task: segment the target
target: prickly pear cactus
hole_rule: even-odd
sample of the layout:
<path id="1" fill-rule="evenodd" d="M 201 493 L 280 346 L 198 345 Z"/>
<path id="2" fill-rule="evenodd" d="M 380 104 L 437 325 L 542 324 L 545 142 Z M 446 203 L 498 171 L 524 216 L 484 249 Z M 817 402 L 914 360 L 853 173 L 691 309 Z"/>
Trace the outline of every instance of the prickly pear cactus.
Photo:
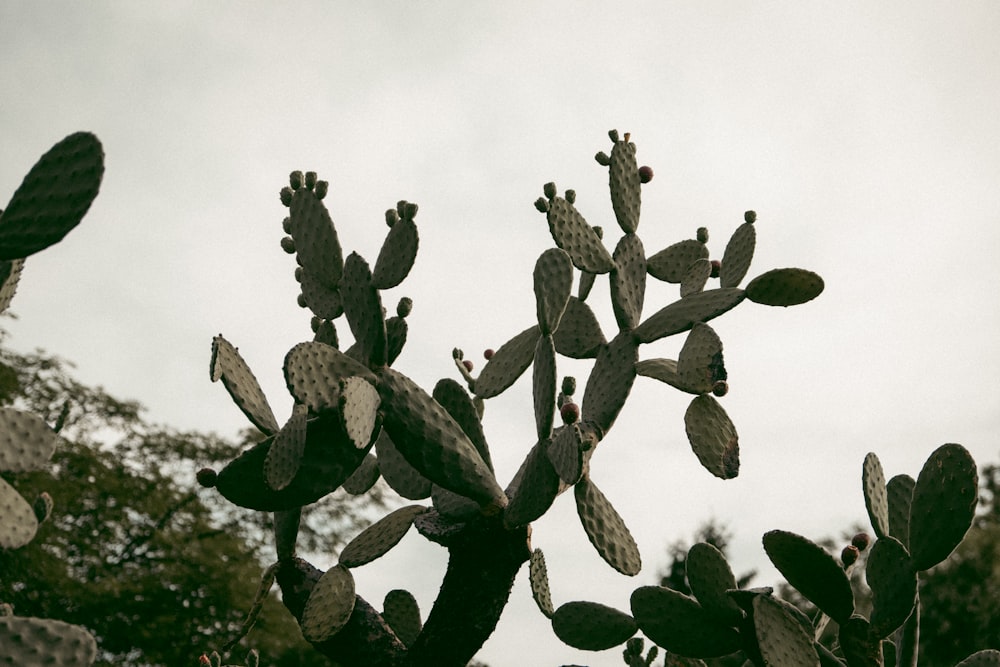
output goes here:
<path id="1" fill-rule="evenodd" d="M 211 377 L 221 380 L 239 408 L 267 437 L 224 467 L 213 481 L 217 491 L 236 504 L 273 513 L 282 527 L 277 572 L 288 605 L 316 646 L 340 662 L 371 660 L 373 664 L 465 664 L 493 629 L 517 571 L 530 557 L 529 529 L 562 493 L 572 488 L 584 533 L 608 565 L 631 577 L 639 572 L 642 559 L 623 518 L 592 480 L 591 459 L 597 446 L 610 433 L 640 375 L 695 395 L 684 424 L 695 458 L 713 475 L 729 480 L 740 470 L 737 430 L 718 400 L 730 390 L 719 338 L 706 323 L 745 301 L 785 306 L 810 300 L 823 291 L 819 276 L 800 269 L 777 269 L 738 287 L 749 270 L 756 241 L 756 215 L 749 212 L 725 248 L 721 273 L 710 260 L 707 229 L 649 256 L 638 234 L 642 188 L 653 178 L 650 167 L 639 167 L 631 135 L 610 131 L 611 154 L 597 153 L 597 162 L 608 169 L 611 208 L 622 234 L 615 244 L 587 220 L 573 189 L 559 195 L 555 183 L 546 183 L 535 206 L 544 216 L 555 246 L 540 253 L 532 278 L 537 317 L 490 354 L 479 372 L 460 348 L 453 351 L 453 363 L 469 391 L 453 380 L 444 380 L 428 393 L 398 368 L 408 333 L 405 318 L 414 304 L 404 298 L 394 318 L 385 318 L 383 291 L 400 286 L 412 271 L 420 244 L 416 205 L 403 200 L 385 213 L 389 232 L 374 263 L 344 249 L 324 199 L 329 186 L 313 172 L 293 172 L 279 197 L 288 210 L 281 247 L 296 257 L 301 306 L 312 312 L 312 340 L 297 342 L 285 358 L 285 377 L 296 406 L 284 426 L 272 413 L 247 363 L 221 335 L 214 341 Z M 449 566 L 437 604 L 423 625 L 386 619 L 347 586 L 350 571 L 385 555 L 410 528 L 449 549 Z M 431 502 L 405 507 L 374 523 L 343 549 L 337 566 L 324 574 L 293 556 L 297 511 L 341 487 L 363 493 L 380 478 L 403 498 Z M 598 651 L 629 640 L 643 620 L 594 602 L 576 601 L 553 608 L 540 552 L 532 564 L 532 590 L 557 635 L 573 645 Z M 532 400 L 525 417 L 535 423 L 536 441 L 522 444 L 524 462 L 505 486 L 496 478 L 483 421 L 487 401 L 507 391 L 531 367 Z M 740 609 L 720 591 L 721 565 L 706 555 L 700 583 L 713 614 L 732 621 Z M 605 276 L 616 330 L 609 337 L 587 302 Z M 666 337 L 687 333 L 679 359 L 642 359 L 642 346 Z M 574 380 L 559 382 L 560 358 L 594 360 L 580 398 Z M 649 279 L 679 284 L 679 297 L 644 314 Z M 483 581 L 485 570 L 502 583 L 495 589 L 468 586 L 471 577 Z M 571 288 L 577 273 L 581 281 L 576 296 Z M 646 606 L 661 608 L 659 596 Z"/>
<path id="2" fill-rule="evenodd" d="M 77 132 L 57 143 L 35 164 L 0 215 L 0 313 L 6 309 L 14 295 L 25 258 L 58 242 L 80 222 L 98 193 L 104 169 L 102 145 L 93 133 Z M 96 661 L 97 647 L 93 636 L 82 627 L 55 620 L 15 616 L 10 605 L 2 604 L 0 615 L 0 663 L 22 665 L 49 664 L 85 667 Z M 19 472 L 41 470 L 46 467 L 58 443 L 57 433 L 38 416 L 9 408 L 0 408 L 0 471 Z M 14 549 L 24 546 L 34 538 L 39 525 L 51 515 L 54 500 L 44 492 L 31 504 L 6 481 L 0 478 L 0 549 Z"/>

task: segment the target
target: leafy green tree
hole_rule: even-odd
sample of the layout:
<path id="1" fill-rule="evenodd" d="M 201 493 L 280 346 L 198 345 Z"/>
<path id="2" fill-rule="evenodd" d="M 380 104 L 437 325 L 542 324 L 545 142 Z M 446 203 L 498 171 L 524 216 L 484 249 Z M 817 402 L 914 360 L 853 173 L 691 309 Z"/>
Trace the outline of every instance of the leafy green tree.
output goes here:
<path id="1" fill-rule="evenodd" d="M 102 389 L 84 386 L 71 376 L 68 362 L 41 351 L 22 355 L 0 347 L 0 402 L 33 412 L 59 428 L 63 440 L 48 471 L 7 475 L 29 499 L 45 491 L 54 498 L 54 511 L 27 547 L 0 553 L 0 600 L 12 604 L 17 614 L 53 618 L 85 626 L 96 635 L 101 652 L 99 665 L 147 666 L 195 664 L 200 653 L 216 649 L 235 636 L 253 602 L 264 565 L 274 557 L 264 549 L 269 529 L 267 515 L 234 508 L 194 483 L 194 470 L 228 458 L 241 445 L 210 434 L 179 431 L 147 423 L 137 402 L 117 400 Z M 261 665 L 285 666 L 333 664 L 305 643 L 295 622 L 270 595 L 262 609 L 254 631 L 233 654 L 233 663 L 251 646 L 261 653 Z M 329 527 L 323 531 L 306 531 L 307 544 L 318 551 L 338 548 L 341 534 L 361 521 L 366 506 L 338 494 L 309 509 L 315 524 Z"/>

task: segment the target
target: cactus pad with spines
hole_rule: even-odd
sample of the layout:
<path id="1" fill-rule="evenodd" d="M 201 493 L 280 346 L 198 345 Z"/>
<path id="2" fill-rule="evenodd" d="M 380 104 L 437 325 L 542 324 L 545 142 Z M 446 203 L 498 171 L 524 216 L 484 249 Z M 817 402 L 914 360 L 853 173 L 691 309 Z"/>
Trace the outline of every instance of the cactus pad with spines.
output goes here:
<path id="1" fill-rule="evenodd" d="M 475 394 L 480 398 L 490 398 L 500 394 L 512 385 L 525 371 L 532 362 L 537 341 L 541 334 L 539 326 L 533 325 L 502 345 L 486 363 L 475 382 Z"/>
<path id="2" fill-rule="evenodd" d="M 12 260 L 24 258 L 59 242 L 82 220 L 98 193 L 104 171 L 104 157 L 102 145 L 95 135 L 87 132 L 77 132 L 64 138 L 43 155 L 27 174 L 7 205 L 0 213 L 0 260 Z"/>
<path id="3" fill-rule="evenodd" d="M 936 449 L 925 463 L 916 481 L 910 506 L 909 547 L 914 567 L 918 570 L 926 570 L 944 560 L 961 541 L 972 524 L 978 499 L 978 476 L 975 462 L 965 448 L 957 444 L 947 444 Z"/>
<path id="4" fill-rule="evenodd" d="M 910 509 L 915 482 L 909 475 L 901 474 L 893 477 L 886 483 L 888 512 L 888 533 L 902 543 L 909 550 L 909 533 Z"/>
<path id="5" fill-rule="evenodd" d="M 310 272 L 303 270 L 298 270 L 295 277 L 299 283 L 301 291 L 300 300 L 300 305 L 311 310 L 314 315 L 321 318 L 331 320 L 340 317 L 343 313 L 343 301 L 339 289 L 326 286 Z"/>
<path id="6" fill-rule="evenodd" d="M 11 472 L 23 472 L 39 470 L 46 466 L 55 451 L 59 437 L 42 418 L 34 414 L 3 406 L 0 410 L 0 470 Z"/>
<path id="7" fill-rule="evenodd" d="M 840 647 L 850 667 L 881 667 L 884 662 L 881 655 L 880 640 L 872 635 L 870 625 L 866 619 L 859 615 L 854 615 L 840 625 L 838 636 Z"/>
<path id="8" fill-rule="evenodd" d="M 688 582 L 692 593 L 706 612 L 721 623 L 734 625 L 744 616 L 739 607 L 725 591 L 739 588 L 735 577 L 724 555 L 714 545 L 707 543 L 697 543 L 689 549 L 685 563 Z"/>
<path id="9" fill-rule="evenodd" d="M 681 389 L 690 393 L 703 394 L 711 391 L 716 382 L 727 380 L 727 375 L 724 365 L 721 340 L 711 327 L 703 323 L 697 323 L 690 331 L 678 356 L 677 365 L 677 374 Z"/>
<path id="10" fill-rule="evenodd" d="M 383 607 L 383 616 L 394 632 L 404 645 L 411 646 L 421 631 L 422 625 L 418 604 L 413 595 L 406 590 L 396 589 L 388 592 L 384 598 Z"/>
<path id="11" fill-rule="evenodd" d="M 547 219 L 552 237 L 557 246 L 568 253 L 574 265 L 580 270 L 595 274 L 606 274 L 614 268 L 614 261 L 604 245 L 599 235 L 567 199 L 553 196 L 549 198 L 547 205 Z"/>
<path id="12" fill-rule="evenodd" d="M 295 345 L 285 356 L 284 371 L 286 383 L 291 394 L 299 402 L 305 405 L 314 413 L 338 408 L 340 387 L 338 380 L 349 377 L 360 377 L 374 383 L 376 376 L 362 364 L 331 346 L 317 342 L 306 342 Z"/>
<path id="13" fill-rule="evenodd" d="M 304 405 L 298 404 L 293 407 L 293 412 L 289 419 L 275 436 L 264 460 L 264 477 L 268 486 L 275 490 L 280 490 L 288 486 L 298 471 L 306 445 L 308 412 Z"/>
<path id="14" fill-rule="evenodd" d="M 378 460 L 369 452 L 358 467 L 342 485 L 343 490 L 352 495 L 362 495 L 368 492 L 377 482 L 381 475 L 379 467 Z"/>
<path id="15" fill-rule="evenodd" d="M 878 638 L 884 638 L 901 626 L 912 613 L 917 594 L 917 574 L 909 554 L 903 545 L 893 537 L 885 537 L 876 541 L 869 554 L 865 568 L 866 579 L 872 594 L 872 611 L 870 617 L 871 630 Z"/>
<path id="16" fill-rule="evenodd" d="M 769 596 L 756 596 L 753 601 L 753 620 L 757 644 L 766 665 L 783 665 L 799 667 L 820 667 L 820 661 L 812 638 L 800 624 L 779 601 Z"/>
<path id="17" fill-rule="evenodd" d="M 452 417 L 471 441 L 489 469 L 493 470 L 492 461 L 482 424 L 472 399 L 457 381 L 450 379 L 442 379 L 435 385 L 432 396 Z"/>
<path id="18" fill-rule="evenodd" d="M 574 484 L 579 481 L 584 471 L 584 443 L 581 431 L 577 424 L 570 424 L 559 428 L 554 433 L 551 443 L 547 449 L 547 455 L 555 471 L 564 484 Z"/>
<path id="19" fill-rule="evenodd" d="M 876 453 L 870 452 L 865 457 L 862 470 L 862 485 L 866 508 L 873 528 L 877 537 L 881 538 L 889 534 L 887 491 L 883 469 Z"/>
<path id="20" fill-rule="evenodd" d="M 606 344 L 606 339 L 593 312 L 587 304 L 575 297 L 571 297 L 568 303 L 559 327 L 554 334 L 554 340 L 557 352 L 565 356 L 577 359 L 594 358 L 602 345 Z"/>
<path id="21" fill-rule="evenodd" d="M 533 549 L 529 563 L 529 578 L 533 597 L 539 609 L 546 617 L 551 618 L 554 612 L 544 555 L 540 549 Z"/>
<path id="22" fill-rule="evenodd" d="M 289 204 L 290 212 L 287 225 L 289 233 L 293 239 L 299 265 L 317 281 L 328 289 L 336 289 L 340 282 L 344 266 L 343 256 L 338 237 L 328 210 L 314 191 L 307 188 L 300 187 L 295 189 Z"/>
<path id="23" fill-rule="evenodd" d="M 383 425 L 395 445 L 411 465 L 433 482 L 447 489 L 486 505 L 502 507 L 507 504 L 507 499 L 492 473 L 467 436 L 449 414 L 422 389 L 406 376 L 388 367 L 379 369 L 378 389 L 385 415 Z"/>
<path id="24" fill-rule="evenodd" d="M 533 400 L 537 435 L 539 439 L 551 438 L 554 419 L 557 385 L 556 368 L 556 354 L 552 336 L 544 335 L 539 338 L 534 355 L 533 372 Z"/>
<path id="25" fill-rule="evenodd" d="M 634 329 L 638 324 L 641 317 L 644 300 L 646 280 L 646 262 L 644 248 L 638 236 L 631 233 L 622 237 L 615 249 L 613 256 L 615 267 L 610 274 L 610 285 L 612 305 L 619 329 L 623 331 Z"/>
<path id="26" fill-rule="evenodd" d="M 736 229 L 729 241 L 724 253 L 719 271 L 720 286 L 724 288 L 737 287 L 746 275 L 753 258 L 756 240 L 756 230 L 753 223 L 746 222 Z"/>
<path id="27" fill-rule="evenodd" d="M 388 485 L 402 497 L 411 500 L 417 500 L 427 498 L 431 495 L 432 482 L 424 476 L 406 460 L 393 443 L 387 432 L 383 429 L 375 443 L 375 447 L 380 473 Z"/>
<path id="28" fill-rule="evenodd" d="M 637 546 L 630 532 L 621 517 L 597 486 L 587 477 L 583 477 L 574 487 L 577 511 L 587 536 L 602 558 L 617 571 L 629 576 L 635 576 L 641 569 L 641 557 Z"/>
<path id="29" fill-rule="evenodd" d="M 340 381 L 338 409 L 342 419 L 345 431 L 355 446 L 360 449 L 366 448 L 372 443 L 378 432 L 378 414 L 380 403 L 378 391 L 371 383 L 359 377 L 348 377 Z"/>
<path id="30" fill-rule="evenodd" d="M 724 313 L 738 305 L 746 297 L 746 293 L 738 288 L 720 288 L 701 292 L 685 297 L 666 306 L 649 317 L 637 327 L 634 333 L 640 343 L 650 343 L 664 337 L 687 331 L 697 322 L 706 322 Z"/>
<path id="31" fill-rule="evenodd" d="M 55 665 L 69 667 L 88 667 L 93 664 L 97 656 L 97 646 L 95 640 L 84 628 L 57 620 L 14 616 L 0 616 L 0 664 L 17 665 L 27 667 L 31 665 Z"/>
<path id="32" fill-rule="evenodd" d="M 539 327 L 542 335 L 550 335 L 557 330 L 571 294 L 573 278 L 573 266 L 568 254 L 564 251 L 554 247 L 542 253 L 536 262 L 533 274 L 533 283 L 536 302 L 536 310 Z"/>
<path id="33" fill-rule="evenodd" d="M 680 296 L 683 298 L 702 292 L 708 280 L 711 276 L 712 268 L 711 262 L 707 259 L 703 258 L 695 261 L 690 267 L 680 283 Z"/>
<path id="34" fill-rule="evenodd" d="M 854 611 L 854 596 L 848 577 L 835 559 L 822 548 L 806 538 L 788 531 L 772 530 L 763 535 L 763 546 L 770 560 L 792 586 L 836 622 L 844 623 Z"/>
<path id="35" fill-rule="evenodd" d="M 252 423 L 266 435 L 270 435 L 279 430 L 279 426 L 271 408 L 255 376 L 236 348 L 220 334 L 213 339 L 212 354 L 210 366 L 210 375 L 213 382 L 220 380 L 236 404 Z"/>
<path id="36" fill-rule="evenodd" d="M 349 568 L 359 567 L 375 560 L 389 551 L 405 536 L 417 515 L 426 511 L 426 507 L 419 505 L 410 505 L 395 510 L 368 527 L 348 543 L 340 553 L 339 564 Z"/>
<path id="37" fill-rule="evenodd" d="M 638 627 L 635 621 L 630 615 L 608 606 L 594 602 L 584 601 L 575 601 L 566 603 L 557 608 L 551 618 L 553 630 L 558 638 L 568 645 L 581 650 L 598 651 L 606 650 L 623 643 L 637 632 Z"/>
<path id="38" fill-rule="evenodd" d="M 374 368 L 384 365 L 387 360 L 387 338 L 384 312 L 379 294 L 372 280 L 372 274 L 366 261 L 356 253 L 351 253 L 344 264 L 344 271 L 341 288 L 345 315 L 359 350 L 359 359 L 368 366 Z"/>
<path id="39" fill-rule="evenodd" d="M 619 225 L 626 234 L 633 234 L 639 225 L 641 202 L 641 183 L 637 161 L 635 144 L 629 141 L 627 133 L 624 140 L 611 139 L 615 142 L 608 160 L 610 196 L 614 213 Z"/>
<path id="40" fill-rule="evenodd" d="M 659 280 L 670 283 L 681 283 L 694 263 L 701 259 L 708 259 L 710 253 L 704 244 L 694 239 L 688 239 L 671 245 L 648 258 L 647 263 L 647 272 L 653 277 Z"/>
<path id="41" fill-rule="evenodd" d="M 413 218 L 405 215 L 391 226 L 377 259 L 372 275 L 372 283 L 379 289 L 384 290 L 398 286 L 407 276 L 414 265 L 419 243 L 419 238 L 417 228 Z M 411 210 L 404 205 L 404 214 Z"/>
<path id="42" fill-rule="evenodd" d="M 746 287 L 746 295 L 749 300 L 759 304 L 785 307 L 805 303 L 817 297 L 824 290 L 824 282 L 820 276 L 810 271 L 797 268 L 774 269 L 758 276 L 748 283 Z"/>
<path id="43" fill-rule="evenodd" d="M 354 608 L 356 598 L 354 577 L 343 564 L 332 567 L 323 574 L 313 587 L 303 610 L 300 624 L 302 632 L 306 639 L 312 642 L 322 642 L 340 631 L 350 618 Z"/>
<path id="44" fill-rule="evenodd" d="M 629 331 L 621 333 L 599 351 L 594 365 L 586 385 L 581 409 L 583 420 L 593 422 L 604 434 L 610 429 L 628 398 L 636 376 L 635 366 L 638 361 L 638 344 Z"/>
<path id="45" fill-rule="evenodd" d="M 741 646 L 740 637 L 736 629 L 712 619 L 696 600 L 677 591 L 659 586 L 645 586 L 635 589 L 631 596 L 631 611 L 644 635 L 661 647 L 673 653 L 690 658 L 707 658 L 724 656 L 739 650 Z"/>
<path id="46" fill-rule="evenodd" d="M 560 478 L 553 467 L 546 450 L 552 445 L 548 439 L 541 439 L 529 452 L 508 487 L 507 492 L 511 499 L 504 513 L 504 523 L 509 527 L 525 525 L 541 517 L 549 508 L 561 489 Z"/>
<path id="47" fill-rule="evenodd" d="M 693 399 L 685 413 L 685 429 L 692 449 L 703 466 L 714 475 L 722 479 L 731 479 L 739 474 L 739 446 L 738 435 L 734 426 L 721 404 L 710 395 L 702 394 Z"/>
<path id="48" fill-rule="evenodd" d="M 38 526 L 38 521 L 32 506 L 23 497 L 20 493 L 4 480 L 0 478 L 0 548 L 11 549 L 19 548 L 30 542 L 36 533 Z"/>

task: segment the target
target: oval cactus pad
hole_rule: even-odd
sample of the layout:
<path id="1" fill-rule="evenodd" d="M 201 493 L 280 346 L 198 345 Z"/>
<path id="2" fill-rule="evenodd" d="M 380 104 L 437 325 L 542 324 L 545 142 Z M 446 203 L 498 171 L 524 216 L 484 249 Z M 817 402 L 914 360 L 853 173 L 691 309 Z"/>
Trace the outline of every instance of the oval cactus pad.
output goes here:
<path id="1" fill-rule="evenodd" d="M 747 222 L 736 229 L 729 241 L 725 250 L 719 271 L 720 286 L 724 288 L 731 287 L 737 287 L 747 273 L 753 257 L 755 248 L 756 230 L 753 223 Z"/>
<path id="2" fill-rule="evenodd" d="M 754 613 L 753 617 L 757 643 L 766 665 L 784 665 L 800 667 L 820 667 L 820 661 L 812 638 L 800 624 L 779 601 L 769 596 L 756 596 L 753 601 Z"/>
<path id="3" fill-rule="evenodd" d="M 0 621 L 0 663 L 27 667 L 31 665 L 64 665 L 68 667 L 88 667 L 93 664 L 97 656 L 97 646 L 94 637 L 82 627 L 57 620 L 27 617 L 9 616 L 1 616 Z"/>
<path id="4" fill-rule="evenodd" d="M 614 252 L 615 269 L 611 272 L 610 284 L 613 310 L 620 330 L 631 330 L 637 326 L 641 317 L 645 293 L 647 269 L 644 248 L 638 236 L 634 234 L 625 234 L 617 245 Z"/>
<path id="5" fill-rule="evenodd" d="M 569 256 L 564 250 L 553 248 L 543 252 L 535 264 L 533 279 L 537 317 L 540 329 L 543 335 L 549 335 L 557 330 L 571 294 L 573 278 L 573 266 Z"/>
<path id="6" fill-rule="evenodd" d="M 369 382 L 359 377 L 351 377 L 340 380 L 339 407 L 345 430 L 351 440 L 357 448 L 362 449 L 366 448 L 373 442 L 373 438 L 376 434 L 380 401 L 377 389 Z"/>
<path id="7" fill-rule="evenodd" d="M 490 398 L 500 394 L 512 385 L 525 371 L 532 362 L 537 341 L 540 335 L 540 327 L 534 325 L 517 335 L 499 348 L 483 368 L 475 382 L 475 394 L 480 398 Z"/>
<path id="8" fill-rule="evenodd" d="M 708 248 L 702 243 L 693 239 L 676 243 L 662 250 L 647 259 L 647 272 L 653 277 L 659 280 L 671 283 L 681 283 L 695 262 L 709 257 Z"/>
<path id="9" fill-rule="evenodd" d="M 957 444 L 946 444 L 935 450 L 925 463 L 917 478 L 910 507 L 909 544 L 914 566 L 917 570 L 925 570 L 945 560 L 962 540 L 972 524 L 978 499 L 978 476 L 975 461 L 965 448 Z"/>
<path id="10" fill-rule="evenodd" d="M 533 549 L 529 564 L 529 578 L 533 597 L 540 611 L 549 618 L 553 617 L 554 611 L 547 574 L 547 569 L 543 553 L 540 549 Z"/>
<path id="11" fill-rule="evenodd" d="M 20 493 L 4 480 L 0 478 L 0 548 L 7 549 L 16 549 L 28 544 L 36 534 L 38 526 L 38 522 L 31 505 L 22 497 Z"/>
<path id="12" fill-rule="evenodd" d="M 635 232 L 639 223 L 641 204 L 641 181 L 636 156 L 636 145 L 626 140 L 615 141 L 609 160 L 609 187 L 613 210 L 619 225 L 627 235 Z"/>
<path id="13" fill-rule="evenodd" d="M 409 273 L 415 261 L 419 243 L 418 231 L 413 219 L 405 217 L 396 221 L 389 230 L 378 257 L 372 275 L 373 284 L 379 289 L 383 290 L 395 287 L 401 283 Z"/>
<path id="14" fill-rule="evenodd" d="M 285 488 L 294 478 L 298 471 L 305 448 L 307 435 L 307 409 L 301 403 L 293 407 L 293 413 L 282 429 L 276 435 L 264 461 L 264 478 L 270 488 L 277 490 Z"/>
<path id="15" fill-rule="evenodd" d="M 421 474 L 406 460 L 393 443 L 386 430 L 383 429 L 375 443 L 375 447 L 380 471 L 387 484 L 402 497 L 412 500 L 417 500 L 427 498 L 431 495 L 432 482 Z"/>
<path id="16" fill-rule="evenodd" d="M 39 470 L 46 466 L 55 451 L 59 438 L 58 434 L 40 417 L 31 413 L 5 407 L 0 409 L 0 471 L 13 472 L 23 472 Z"/>
<path id="17" fill-rule="evenodd" d="M 820 276 L 808 270 L 795 268 L 786 268 L 782 269 L 774 269 L 754 278 L 746 287 L 746 296 L 752 301 L 759 304 L 784 307 L 801 304 L 810 301 L 821 294 L 824 288 L 824 281 Z"/>
<path id="18" fill-rule="evenodd" d="M 102 145 L 95 135 L 87 132 L 78 132 L 68 136 L 56 144 L 38 160 L 26 176 L 0 215 L 0 260 L 12 260 L 26 257 L 58 242 L 82 220 L 98 193 L 104 171 L 104 157 Z"/>
<path id="19" fill-rule="evenodd" d="M 416 505 L 410 505 L 395 510 L 367 528 L 347 544 L 340 554 L 339 563 L 344 566 L 350 568 L 362 566 L 375 560 L 389 551 L 403 538 L 417 516 L 427 510 L 424 506 Z"/>
<path id="20" fill-rule="evenodd" d="M 329 289 L 336 289 L 340 282 L 344 264 L 341 247 L 330 215 L 325 205 L 312 189 L 300 188 L 295 191 L 290 204 L 290 213 L 287 230 L 294 240 L 298 263 L 317 281 Z"/>
<path id="21" fill-rule="evenodd" d="M 719 549 L 708 543 L 697 543 L 689 549 L 685 565 L 691 591 L 705 611 L 721 623 L 735 625 L 744 615 L 737 604 L 725 591 L 739 588 L 735 577 L 725 557 Z"/>
<path id="22" fill-rule="evenodd" d="M 279 430 L 279 426 L 271 408 L 255 376 L 236 348 L 220 334 L 213 339 L 210 375 L 213 382 L 220 380 L 236 404 L 252 423 L 265 434 L 270 435 Z"/>
<path id="23" fill-rule="evenodd" d="M 327 344 L 318 342 L 304 342 L 293 347 L 285 357 L 284 372 L 286 383 L 293 397 L 315 413 L 325 410 L 336 409 L 339 405 L 340 380 L 349 377 L 361 377 L 373 383 L 377 377 L 361 363 Z"/>
<path id="24" fill-rule="evenodd" d="M 303 635 L 308 641 L 316 643 L 324 641 L 340 631 L 350 618 L 353 612 L 356 599 L 354 578 L 348 569 L 340 564 L 329 569 L 315 584 L 304 607 L 300 624 Z"/>
<path id="25" fill-rule="evenodd" d="M 594 358 L 600 347 L 606 343 L 606 339 L 601 329 L 599 322 L 591 309 L 586 303 L 575 297 L 571 297 L 568 303 L 559 326 L 554 335 L 554 340 L 557 352 L 565 356 L 576 359 Z"/>
<path id="26" fill-rule="evenodd" d="M 560 640 L 570 646 L 581 650 L 600 651 L 615 647 L 629 639 L 639 628 L 631 616 L 614 608 L 594 602 L 584 601 L 575 601 L 562 604 L 552 616 L 553 631 Z"/>
<path id="27" fill-rule="evenodd" d="M 621 333 L 607 345 L 601 348 L 586 384 L 582 405 L 582 420 L 592 421 L 604 434 L 610 429 L 624 405 L 631 391 L 636 375 L 636 364 L 638 360 L 638 344 L 628 331 Z"/>
<path id="28" fill-rule="evenodd" d="M 366 261 L 356 253 L 352 253 L 345 262 L 341 288 L 344 312 L 355 340 L 360 349 L 360 358 L 373 368 L 386 364 L 388 351 L 386 327 L 383 309 L 379 293 L 372 281 L 372 275 Z"/>
<path id="29" fill-rule="evenodd" d="M 837 623 L 844 624 L 854 611 L 854 597 L 850 582 L 845 572 L 835 559 L 822 548 L 806 538 L 787 531 L 773 530 L 763 535 L 763 546 L 770 560 L 789 583 Z"/>
<path id="30" fill-rule="evenodd" d="M 573 205 L 563 198 L 555 197 L 550 200 L 547 215 L 551 235 L 557 246 L 568 253 L 574 265 L 580 270 L 595 274 L 609 273 L 614 267 L 614 261 L 595 230 L 586 221 Z"/>
<path id="31" fill-rule="evenodd" d="M 388 592 L 384 599 L 382 615 L 400 640 L 407 646 L 411 646 L 421 631 L 422 625 L 418 604 L 413 595 L 405 590 L 396 589 Z"/>
<path id="32" fill-rule="evenodd" d="M 863 493 L 868 514 L 874 531 L 877 537 L 881 538 L 889 534 L 887 494 L 884 474 L 880 461 L 875 453 L 871 452 L 866 455 L 863 465 L 862 478 Z"/>
<path id="33" fill-rule="evenodd" d="M 650 343 L 664 337 L 687 331 L 697 322 L 706 322 L 726 312 L 742 302 L 747 293 L 738 288 L 720 288 L 701 292 L 680 299 L 666 306 L 646 319 L 634 332 L 640 343 Z"/>
<path id="34" fill-rule="evenodd" d="M 719 623 L 709 616 L 697 601 L 688 596 L 668 588 L 657 586 L 643 586 L 633 591 L 631 598 L 632 614 L 645 635 L 659 646 L 673 653 L 690 658 L 712 658 L 730 654 L 740 649 L 740 636 L 736 629 Z"/>
<path id="35" fill-rule="evenodd" d="M 584 477 L 574 487 L 577 511 L 587 536 L 603 559 L 616 570 L 628 576 L 635 576 L 641 569 L 641 557 L 637 546 L 629 530 L 610 502 L 588 477 Z"/>
<path id="36" fill-rule="evenodd" d="M 739 451 L 738 436 L 734 425 L 720 404 L 711 395 L 703 394 L 693 399 L 685 414 L 685 426 L 688 438 L 693 450 L 701 463 L 708 471 L 722 479 L 730 479 L 736 477 L 739 471 Z"/>

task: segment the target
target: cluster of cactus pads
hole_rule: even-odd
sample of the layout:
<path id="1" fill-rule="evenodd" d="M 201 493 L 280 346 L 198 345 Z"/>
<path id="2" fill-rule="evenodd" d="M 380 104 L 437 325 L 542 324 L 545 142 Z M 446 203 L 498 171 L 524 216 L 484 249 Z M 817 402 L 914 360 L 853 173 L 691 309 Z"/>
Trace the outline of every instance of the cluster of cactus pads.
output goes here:
<path id="1" fill-rule="evenodd" d="M 98 193 L 104 170 L 104 156 L 101 144 L 93 134 L 81 132 L 66 137 L 43 155 L 26 176 L 6 207 L 0 213 L 0 313 L 7 309 L 14 295 L 26 257 L 58 242 L 79 223 Z M 84 628 L 56 620 L 15 616 L 13 606 L 0 602 L 0 664 L 21 665 L 53 664 L 81 667 L 92 665 L 97 655 L 96 641 Z M 6 407 L 0 409 L 0 471 L 17 473 L 45 469 L 57 445 L 59 423 L 52 428 L 36 415 Z M 0 549 L 21 548 L 33 539 L 40 523 L 49 517 L 54 506 L 49 493 L 42 493 L 31 504 L 7 482 L 0 478 Z"/>

